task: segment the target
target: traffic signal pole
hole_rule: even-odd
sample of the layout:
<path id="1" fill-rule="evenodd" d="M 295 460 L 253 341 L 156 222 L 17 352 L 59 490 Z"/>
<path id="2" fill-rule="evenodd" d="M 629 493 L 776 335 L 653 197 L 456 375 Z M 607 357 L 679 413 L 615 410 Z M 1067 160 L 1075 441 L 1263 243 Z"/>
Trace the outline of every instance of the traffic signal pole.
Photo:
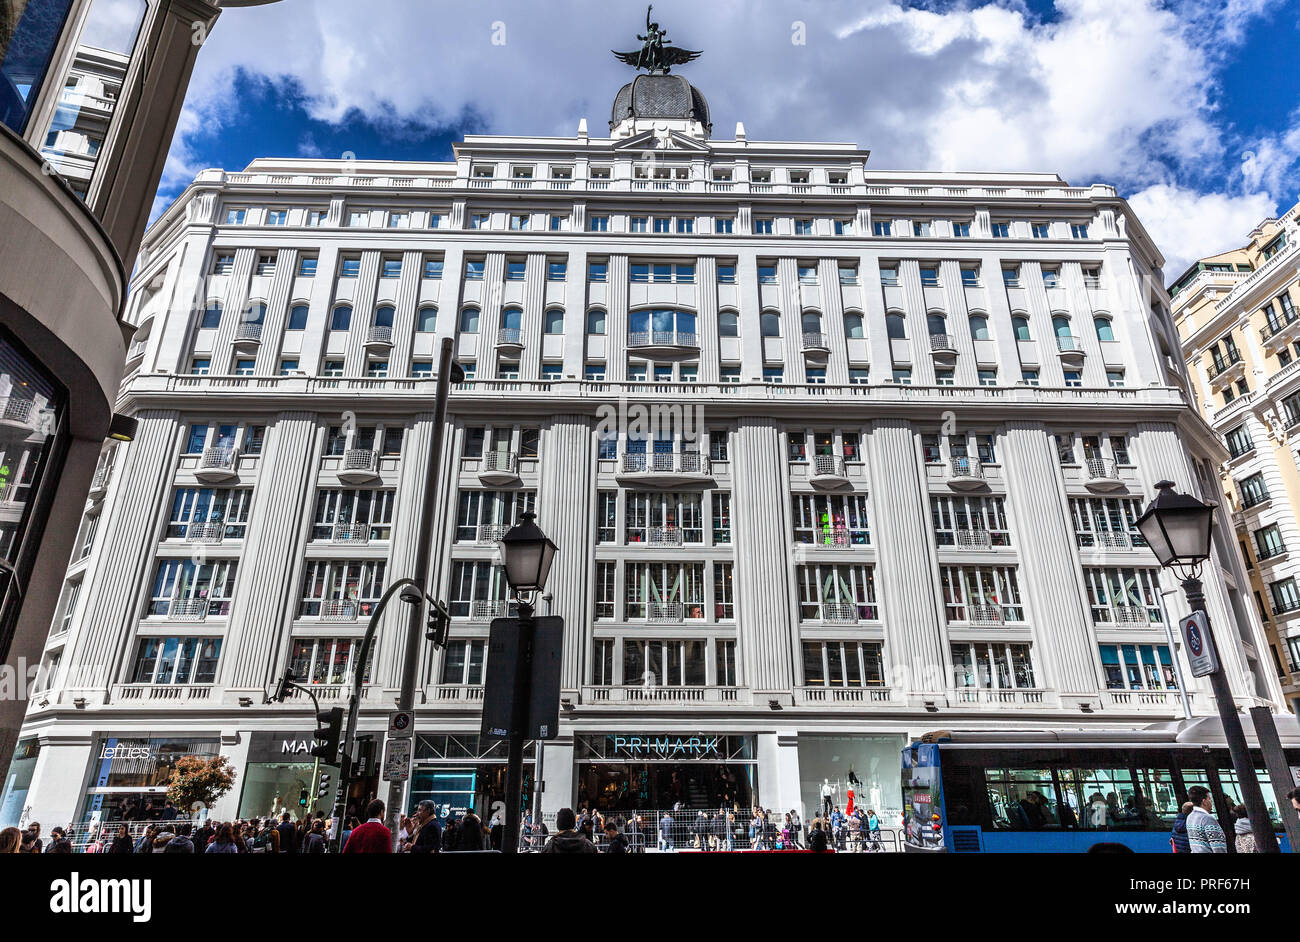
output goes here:
<path id="1" fill-rule="evenodd" d="M 428 599 L 431 595 L 424 587 L 428 583 L 439 485 L 439 474 L 449 391 L 453 370 L 459 370 L 453 364 L 453 339 L 445 336 L 441 344 L 431 443 L 425 479 L 412 580 Z M 414 694 L 418 676 L 420 642 L 425 621 L 421 606 L 412 606 L 409 615 L 403 660 L 403 670 L 397 704 L 397 711 L 412 711 L 414 706 Z M 397 823 L 404 804 L 406 781 L 391 781 L 386 804 L 387 820 L 396 850 L 399 837 Z"/>

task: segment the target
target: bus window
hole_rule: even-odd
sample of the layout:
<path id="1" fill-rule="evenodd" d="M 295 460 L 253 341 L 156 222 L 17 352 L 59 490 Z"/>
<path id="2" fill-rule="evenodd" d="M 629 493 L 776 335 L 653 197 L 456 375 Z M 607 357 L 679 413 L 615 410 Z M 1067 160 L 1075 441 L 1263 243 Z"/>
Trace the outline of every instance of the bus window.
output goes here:
<path id="1" fill-rule="evenodd" d="M 1076 804 L 1083 810 L 1079 815 L 1080 827 L 1087 830 L 1106 830 L 1116 827 L 1127 827 L 1130 820 L 1137 820 L 1135 790 L 1130 771 L 1126 769 L 1074 769 L 1069 781 L 1075 797 L 1067 800 L 1072 805 Z M 1063 775 L 1062 788 L 1066 787 L 1067 781 Z"/>
<path id="2" fill-rule="evenodd" d="M 1267 770 L 1256 768 L 1256 774 L 1270 818 L 1275 828 L 1280 828 L 1282 823 L 1275 795 L 1269 779 Z M 1218 772 L 1223 791 L 1230 804 L 1230 808 L 1222 810 L 1230 811 L 1238 805 L 1245 803 L 1239 786 L 1235 769 L 1226 769 L 1220 768 Z M 1216 808 L 1216 813 L 1221 809 Z"/>
<path id="3" fill-rule="evenodd" d="M 985 775 L 991 814 L 994 828 L 1017 830 L 1036 830 L 1059 827 L 1054 786 L 1050 769 L 987 769 Z"/>
<path id="4" fill-rule="evenodd" d="M 1148 829 L 1163 830 L 1171 828 L 1179 812 L 1181 801 L 1176 789 L 1171 769 L 1137 769 L 1139 793 L 1144 797 L 1144 808 L 1147 813 L 1145 825 Z"/>

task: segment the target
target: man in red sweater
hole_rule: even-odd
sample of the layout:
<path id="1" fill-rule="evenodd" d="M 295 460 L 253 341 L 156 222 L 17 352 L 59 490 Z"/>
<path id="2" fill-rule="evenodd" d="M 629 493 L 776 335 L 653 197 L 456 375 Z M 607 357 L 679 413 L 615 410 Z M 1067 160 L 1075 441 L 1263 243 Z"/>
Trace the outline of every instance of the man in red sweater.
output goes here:
<path id="1" fill-rule="evenodd" d="M 367 821 L 352 830 L 342 853 L 392 853 L 392 837 L 390 829 L 384 825 L 385 803 L 381 800 L 376 799 L 369 804 L 366 811 Z"/>

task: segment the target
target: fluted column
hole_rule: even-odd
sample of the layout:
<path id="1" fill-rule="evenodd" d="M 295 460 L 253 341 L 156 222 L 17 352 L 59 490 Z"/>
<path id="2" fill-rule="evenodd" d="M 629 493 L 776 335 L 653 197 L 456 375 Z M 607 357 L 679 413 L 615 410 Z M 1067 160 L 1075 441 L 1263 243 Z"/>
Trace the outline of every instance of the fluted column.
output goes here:
<path id="1" fill-rule="evenodd" d="M 627 255 L 611 255 L 608 260 L 607 283 L 607 315 L 605 348 L 606 354 L 606 376 L 612 382 L 625 381 L 627 374 L 627 351 L 629 323 L 629 264 Z"/>
<path id="2" fill-rule="evenodd" d="M 594 503 L 585 496 L 594 493 L 595 463 L 591 420 L 587 415 L 555 415 L 543 435 L 541 471 L 537 501 L 537 523 L 558 548 L 545 591 L 554 597 L 550 613 L 563 617 L 565 622 L 562 687 L 566 691 L 579 689 L 584 675 L 585 655 L 590 638 L 592 607 L 592 568 L 594 529 Z"/>
<path id="3" fill-rule="evenodd" d="M 743 418 L 738 421 L 732 449 L 733 499 L 733 521 L 736 544 L 736 603 L 740 662 L 743 666 L 742 679 L 758 696 L 766 694 L 789 694 L 794 684 L 793 651 L 796 643 L 792 615 L 791 555 L 787 540 L 786 520 L 773 509 L 786 506 L 788 470 L 782 449 L 780 426 L 770 418 Z"/>
<path id="4" fill-rule="evenodd" d="M 298 249 L 284 248 L 278 251 L 276 258 L 276 269 L 266 303 L 267 307 L 262 327 L 254 373 L 259 376 L 276 376 L 279 371 L 279 357 L 288 313 L 299 254 Z"/>
<path id="5" fill-rule="evenodd" d="M 927 487 L 920 469 L 915 437 L 908 421 L 893 419 L 875 419 L 866 446 L 871 493 L 873 541 L 882 548 L 877 565 L 876 579 L 885 629 L 884 653 L 894 678 L 906 687 L 898 693 L 918 699 L 942 698 L 947 688 L 948 660 L 944 646 L 937 567 L 930 537 L 931 529 Z"/>
<path id="6" fill-rule="evenodd" d="M 286 647 L 302 579 L 304 541 L 314 495 L 313 483 L 321 451 L 320 430 L 313 412 L 296 411 L 279 413 L 268 427 L 259 478 L 250 509 L 249 522 L 234 589 L 219 678 L 230 689 L 266 688 L 276 671 L 287 665 Z"/>
<path id="7" fill-rule="evenodd" d="M 1098 649 L 1092 627 L 1072 524 L 1065 501 L 1063 478 L 1050 430 L 1039 422 L 1008 422 L 1001 446 L 1002 465 L 1006 468 L 1008 511 L 1014 523 L 1014 538 L 1019 559 L 1019 582 L 1034 635 L 1033 658 L 1037 686 L 1052 688 L 1064 696 L 1095 698 L 1101 677 Z"/>
<path id="8" fill-rule="evenodd" d="M 717 258 L 705 255 L 697 260 L 697 281 L 698 315 L 697 334 L 700 343 L 699 380 L 703 383 L 717 383 L 720 376 L 720 346 L 718 336 L 718 309 Z"/>
<path id="9" fill-rule="evenodd" d="M 88 591 L 74 650 L 68 653 L 68 663 L 78 665 L 78 688 L 96 688 L 113 683 L 119 675 L 142 610 L 142 596 L 151 577 L 150 569 L 155 559 L 160 524 L 158 518 L 168 498 L 178 459 L 178 437 L 184 432 L 177 412 L 170 410 L 146 410 L 135 415 L 139 423 L 135 440 L 119 450 L 115 471 L 117 478 L 113 505 L 103 509 L 105 531 L 100 537 L 100 546 L 112 548 L 108 553 L 101 550 L 96 567 L 86 573 Z"/>

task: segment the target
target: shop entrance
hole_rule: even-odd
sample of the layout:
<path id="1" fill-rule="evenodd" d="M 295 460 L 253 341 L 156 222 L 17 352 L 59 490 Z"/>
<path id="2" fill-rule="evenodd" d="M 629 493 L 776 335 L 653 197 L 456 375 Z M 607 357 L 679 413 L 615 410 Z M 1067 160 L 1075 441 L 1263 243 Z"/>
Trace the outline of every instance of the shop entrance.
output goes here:
<path id="1" fill-rule="evenodd" d="M 591 807 L 604 811 L 666 810 L 678 807 L 692 810 L 751 809 L 757 798 L 757 767 L 752 737 L 709 734 L 672 734 L 590 735 L 575 737 L 576 776 L 575 795 L 578 807 Z"/>
<path id="2" fill-rule="evenodd" d="M 458 735 L 417 735 L 415 761 L 408 793 L 407 814 L 422 800 L 433 800 L 440 819 L 459 818 L 472 809 L 486 827 L 495 814 L 504 820 L 505 811 L 507 750 L 505 741 L 483 739 L 473 734 Z M 536 744 L 527 741 L 524 748 L 522 812 L 532 808 Z"/>

